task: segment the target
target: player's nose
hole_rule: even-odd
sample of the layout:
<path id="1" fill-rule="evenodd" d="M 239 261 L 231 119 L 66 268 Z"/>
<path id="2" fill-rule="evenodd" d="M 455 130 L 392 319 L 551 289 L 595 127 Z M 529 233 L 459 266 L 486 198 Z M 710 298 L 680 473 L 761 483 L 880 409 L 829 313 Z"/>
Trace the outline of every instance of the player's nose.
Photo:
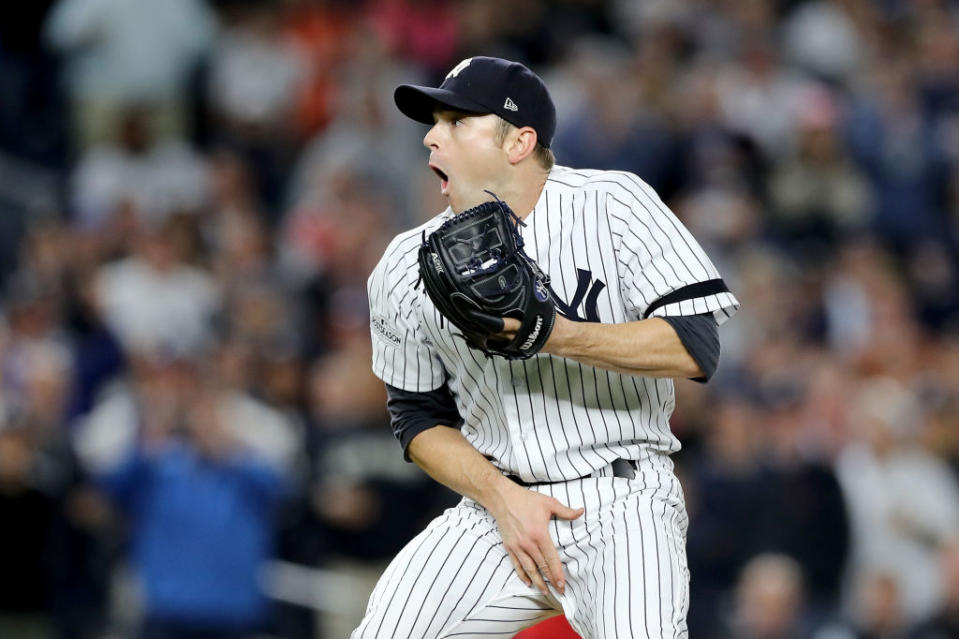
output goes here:
<path id="1" fill-rule="evenodd" d="M 440 123 L 438 122 L 432 126 L 423 138 L 423 145 L 430 149 L 438 148 L 439 140 L 439 131 L 438 131 Z"/>

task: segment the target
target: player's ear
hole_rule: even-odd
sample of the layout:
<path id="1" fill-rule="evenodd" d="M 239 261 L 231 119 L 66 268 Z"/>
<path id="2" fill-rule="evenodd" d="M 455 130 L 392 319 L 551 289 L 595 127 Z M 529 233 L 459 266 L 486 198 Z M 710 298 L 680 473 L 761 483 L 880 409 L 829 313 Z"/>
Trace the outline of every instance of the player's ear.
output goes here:
<path id="1" fill-rule="evenodd" d="M 513 130 L 507 139 L 506 150 L 510 164 L 516 164 L 532 154 L 535 149 L 537 142 L 537 135 L 535 130 L 531 127 L 526 126 Z"/>

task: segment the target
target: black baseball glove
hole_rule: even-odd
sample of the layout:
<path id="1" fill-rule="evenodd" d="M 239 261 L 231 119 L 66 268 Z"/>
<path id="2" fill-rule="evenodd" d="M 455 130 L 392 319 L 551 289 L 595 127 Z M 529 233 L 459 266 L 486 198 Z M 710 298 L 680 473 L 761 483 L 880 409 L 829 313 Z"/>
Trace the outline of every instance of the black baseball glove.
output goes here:
<path id="1" fill-rule="evenodd" d="M 423 240 L 418 256 L 421 279 L 429 296 L 441 314 L 459 329 L 470 347 L 483 351 L 487 356 L 496 355 L 511 359 L 526 359 L 541 351 L 555 324 L 556 310 L 549 287 L 549 279 L 523 250 L 523 239 L 516 226 L 523 223 L 506 204 L 497 198 L 454 216 Z M 509 341 L 492 339 L 504 329 L 503 317 L 517 318 L 522 324 L 514 338 Z"/>

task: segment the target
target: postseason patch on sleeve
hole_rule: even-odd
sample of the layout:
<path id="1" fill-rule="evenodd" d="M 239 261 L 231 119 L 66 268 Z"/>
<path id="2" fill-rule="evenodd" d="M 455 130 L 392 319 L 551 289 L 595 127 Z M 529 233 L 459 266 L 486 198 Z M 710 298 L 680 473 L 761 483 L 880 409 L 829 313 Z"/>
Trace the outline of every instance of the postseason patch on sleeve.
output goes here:
<path id="1" fill-rule="evenodd" d="M 395 348 L 400 346 L 402 340 L 397 331 L 390 322 L 387 321 L 385 317 L 378 315 L 373 315 L 371 319 L 371 332 L 379 341 L 387 346 Z"/>

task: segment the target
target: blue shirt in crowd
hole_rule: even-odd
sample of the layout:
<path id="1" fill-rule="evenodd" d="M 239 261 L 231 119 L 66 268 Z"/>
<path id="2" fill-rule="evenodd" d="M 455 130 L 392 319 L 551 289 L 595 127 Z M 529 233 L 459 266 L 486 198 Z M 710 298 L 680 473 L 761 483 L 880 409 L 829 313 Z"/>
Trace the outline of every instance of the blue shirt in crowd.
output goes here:
<path id="1" fill-rule="evenodd" d="M 266 619 L 269 603 L 257 584 L 258 573 L 273 551 L 273 511 L 283 493 L 282 477 L 265 463 L 246 455 L 214 460 L 202 456 L 186 443 L 175 443 L 153 452 L 138 451 L 102 480 L 102 485 L 130 518 L 133 563 L 143 584 L 145 613 L 150 618 L 212 628 L 252 628 Z"/>

